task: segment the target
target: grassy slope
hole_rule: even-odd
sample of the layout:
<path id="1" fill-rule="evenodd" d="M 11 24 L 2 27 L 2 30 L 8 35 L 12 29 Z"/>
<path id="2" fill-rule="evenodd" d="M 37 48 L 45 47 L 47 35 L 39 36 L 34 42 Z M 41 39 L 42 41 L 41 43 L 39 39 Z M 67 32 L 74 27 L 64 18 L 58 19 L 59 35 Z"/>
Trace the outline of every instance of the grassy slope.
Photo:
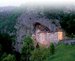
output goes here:
<path id="1" fill-rule="evenodd" d="M 51 56 L 45 61 L 75 61 L 75 45 L 71 46 L 72 45 L 59 45 L 56 49 L 56 53 L 52 56 Z"/>

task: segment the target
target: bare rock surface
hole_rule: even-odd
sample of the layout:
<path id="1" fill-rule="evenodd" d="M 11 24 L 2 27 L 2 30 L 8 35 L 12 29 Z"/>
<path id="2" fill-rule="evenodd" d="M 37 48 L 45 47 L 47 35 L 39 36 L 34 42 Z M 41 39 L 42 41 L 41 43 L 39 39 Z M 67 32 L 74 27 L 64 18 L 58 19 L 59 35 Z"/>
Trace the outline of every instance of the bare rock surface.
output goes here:
<path id="1" fill-rule="evenodd" d="M 59 26 L 60 25 L 58 20 L 54 19 L 55 20 L 51 19 L 48 19 L 47 17 L 39 15 L 38 13 L 42 14 L 44 14 L 39 11 L 41 10 L 32 9 L 28 9 L 20 15 L 17 20 L 15 27 L 17 30 L 17 35 L 16 33 L 17 37 L 16 45 L 15 46 L 17 51 L 21 51 L 20 50 L 22 46 L 22 43 L 25 36 L 30 35 L 32 35 L 33 31 L 33 27 L 34 29 L 33 24 L 35 24 L 37 22 L 47 27 L 52 31 L 55 31 L 56 27 L 56 25 Z M 55 21 L 55 24 L 51 23 L 54 21 Z"/>

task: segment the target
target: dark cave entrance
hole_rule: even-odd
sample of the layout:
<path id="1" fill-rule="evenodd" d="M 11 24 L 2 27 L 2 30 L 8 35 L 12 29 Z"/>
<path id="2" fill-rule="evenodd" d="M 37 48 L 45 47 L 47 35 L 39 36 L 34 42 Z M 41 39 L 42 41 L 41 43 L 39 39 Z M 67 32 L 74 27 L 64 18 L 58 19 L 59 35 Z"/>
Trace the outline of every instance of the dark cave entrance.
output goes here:
<path id="1" fill-rule="evenodd" d="M 33 24 L 34 29 L 34 33 L 39 32 L 46 32 L 50 33 L 50 29 L 47 27 L 38 22 L 37 22 Z"/>

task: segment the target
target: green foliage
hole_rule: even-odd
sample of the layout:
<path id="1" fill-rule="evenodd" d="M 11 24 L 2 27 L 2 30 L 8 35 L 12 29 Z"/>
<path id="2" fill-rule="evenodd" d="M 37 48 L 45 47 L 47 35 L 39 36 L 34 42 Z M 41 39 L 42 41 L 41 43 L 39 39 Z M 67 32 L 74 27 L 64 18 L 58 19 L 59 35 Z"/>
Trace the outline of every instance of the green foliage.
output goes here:
<path id="1" fill-rule="evenodd" d="M 2 54 L 2 45 L 0 43 L 0 58 Z"/>
<path id="2" fill-rule="evenodd" d="M 21 61 L 30 61 L 31 52 L 34 50 L 33 40 L 28 36 L 26 37 L 25 38 L 23 43 L 23 47 L 21 53 Z"/>
<path id="3" fill-rule="evenodd" d="M 20 15 L 20 12 L 18 12 L 15 10 L 13 11 L 6 13 L 8 12 L 4 12 L 0 13 L 0 30 L 1 28 L 0 32 L 6 32 L 10 33 L 14 32 L 15 34 L 16 30 L 14 27 L 15 26 L 17 17 Z"/>
<path id="4" fill-rule="evenodd" d="M 69 13 L 64 13 L 62 18 L 61 19 L 60 23 L 63 29 L 70 35 L 75 34 L 75 28 L 74 30 L 75 24 L 75 13 L 73 12 Z"/>
<path id="5" fill-rule="evenodd" d="M 16 61 L 16 59 L 14 55 L 9 54 L 0 61 Z"/>
<path id="6" fill-rule="evenodd" d="M 12 60 L 13 58 L 12 58 L 13 56 L 12 55 L 8 55 L 8 54 L 13 53 L 13 46 L 12 46 L 12 43 L 14 40 L 13 40 L 13 36 L 11 36 L 8 33 L 0 33 L 0 60 L 2 60 L 2 61 L 15 61 L 15 60 Z M 11 60 L 10 59 L 11 59 Z"/>
<path id="7" fill-rule="evenodd" d="M 60 22 L 61 26 L 68 35 L 70 35 L 74 34 L 75 35 L 75 28 L 74 30 L 75 24 L 75 12 L 73 11 L 69 11 L 65 12 L 65 11 L 61 9 L 61 10 L 56 9 L 52 9 L 48 10 L 48 9 L 44 11 L 44 16 L 45 16 L 50 19 L 58 19 Z M 75 37 L 75 36 L 74 36 L 74 37 Z"/>
<path id="8" fill-rule="evenodd" d="M 0 56 L 0 60 L 3 60 L 7 55 L 5 52 Z"/>
<path id="9" fill-rule="evenodd" d="M 36 49 L 33 51 L 32 52 L 31 61 L 45 61 L 47 58 L 48 57 L 54 54 L 55 52 L 55 48 L 53 43 L 51 43 L 49 48 L 41 47 L 37 49 Z"/>
<path id="10" fill-rule="evenodd" d="M 34 49 L 36 50 L 32 51 L 31 61 L 45 61 L 47 57 L 51 56 L 50 55 L 50 52 L 48 48 L 37 48 L 39 49 Z"/>
<path id="11" fill-rule="evenodd" d="M 54 55 L 50 56 L 45 60 L 47 61 L 75 61 L 75 45 L 71 46 L 73 45 L 67 45 L 61 44 L 56 47 L 56 51 Z"/>
<path id="12" fill-rule="evenodd" d="M 10 34 L 4 33 L 0 33 L 0 44 L 2 48 L 1 47 L 2 52 L 4 52 L 11 53 L 13 49 L 12 44 L 13 41 L 12 36 L 8 35 Z"/>
<path id="13" fill-rule="evenodd" d="M 2 45 L 0 43 L 0 51 L 2 51 Z"/>
<path id="14" fill-rule="evenodd" d="M 55 47 L 53 43 L 50 43 L 50 48 L 49 46 L 50 51 L 51 52 L 49 53 L 53 55 L 55 52 Z"/>

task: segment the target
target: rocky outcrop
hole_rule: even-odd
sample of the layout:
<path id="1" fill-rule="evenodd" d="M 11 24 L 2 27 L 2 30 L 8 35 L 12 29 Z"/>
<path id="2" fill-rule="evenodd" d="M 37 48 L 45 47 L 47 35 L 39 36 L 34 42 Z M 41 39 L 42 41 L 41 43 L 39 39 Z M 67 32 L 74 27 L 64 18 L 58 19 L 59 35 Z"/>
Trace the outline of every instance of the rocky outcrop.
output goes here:
<path id="1" fill-rule="evenodd" d="M 22 46 L 23 38 L 28 35 L 32 35 L 34 26 L 32 25 L 35 24 L 37 22 L 47 27 L 52 31 L 55 31 L 56 27 L 56 26 L 60 26 L 59 21 L 55 19 L 53 20 L 54 19 L 49 19 L 44 16 L 41 17 L 38 13 L 41 12 L 33 9 L 28 10 L 30 9 L 27 9 L 26 11 L 22 13 L 23 14 L 19 16 L 21 17 L 18 17 L 15 28 L 17 29 L 16 35 L 17 37 L 16 45 L 15 46 L 17 51 L 21 51 L 20 50 Z M 53 22 L 54 22 L 54 23 L 53 24 Z"/>

